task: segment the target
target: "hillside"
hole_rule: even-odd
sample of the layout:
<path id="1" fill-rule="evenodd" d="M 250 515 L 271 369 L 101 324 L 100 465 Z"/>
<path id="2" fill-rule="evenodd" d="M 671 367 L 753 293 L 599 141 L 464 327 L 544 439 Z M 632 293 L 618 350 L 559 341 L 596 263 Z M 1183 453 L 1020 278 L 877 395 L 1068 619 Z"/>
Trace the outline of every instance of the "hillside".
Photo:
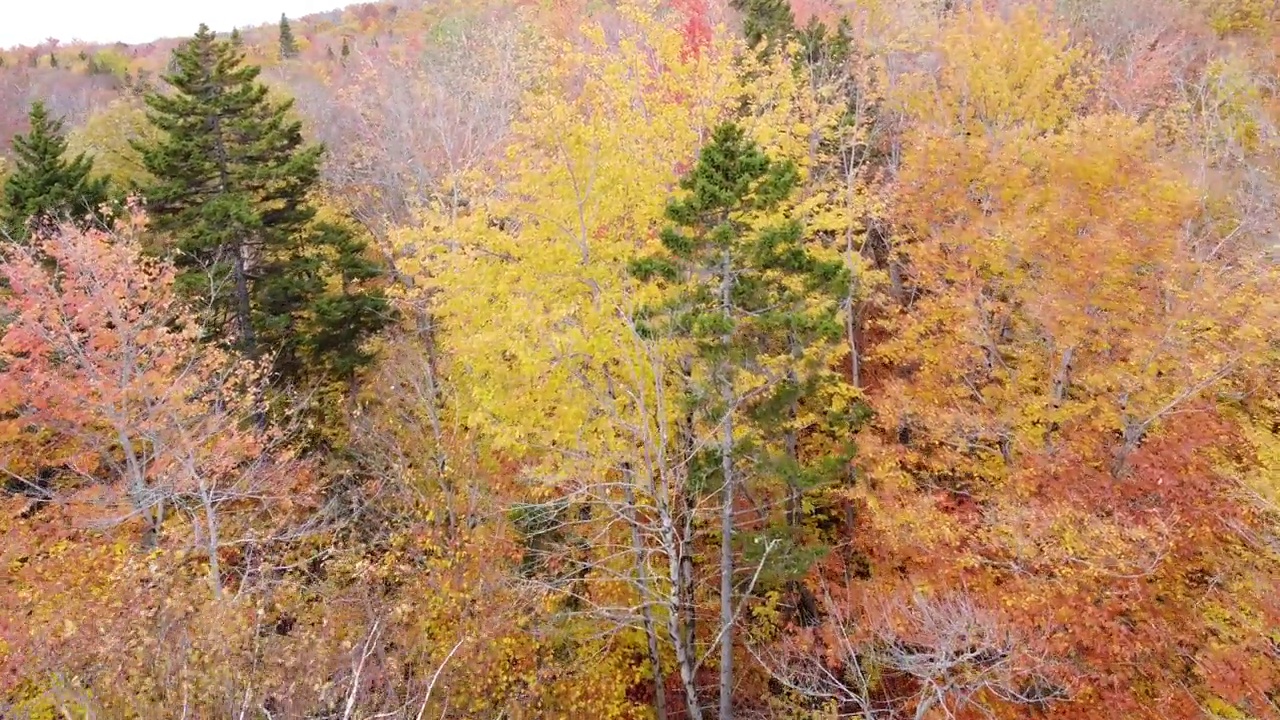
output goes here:
<path id="1" fill-rule="evenodd" d="M 46 45 L 0 51 L 0 718 L 478 718 L 970 720 L 979 718 L 1280 720 L 1280 5 L 1255 0 L 389 0 L 242 30 L 232 39 L 203 32 L 141 45 Z"/>

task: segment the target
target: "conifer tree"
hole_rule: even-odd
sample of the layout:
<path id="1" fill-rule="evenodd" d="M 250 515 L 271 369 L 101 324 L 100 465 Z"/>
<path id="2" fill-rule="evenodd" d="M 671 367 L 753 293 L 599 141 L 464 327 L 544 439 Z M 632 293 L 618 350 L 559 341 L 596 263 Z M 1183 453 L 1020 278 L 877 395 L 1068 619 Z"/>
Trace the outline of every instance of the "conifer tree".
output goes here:
<path id="1" fill-rule="evenodd" d="M 288 20 L 286 16 L 282 13 L 279 26 L 279 53 L 281 59 L 290 59 L 298 56 L 299 50 Z"/>
<path id="2" fill-rule="evenodd" d="M 839 336 L 838 303 L 849 277 L 841 262 L 820 260 L 806 248 L 802 224 L 777 212 L 798 185 L 799 177 L 793 163 L 770 160 L 735 123 L 718 126 L 693 170 L 679 184 L 687 195 L 668 205 L 666 216 L 673 224 L 662 232 L 663 253 L 634 261 L 632 271 L 637 278 L 668 285 L 670 302 L 646 312 L 645 330 L 688 342 L 696 373 L 708 386 L 690 391 L 691 397 L 706 398 L 700 410 L 717 424 L 721 505 L 721 718 L 731 718 L 733 671 L 735 496 L 742 481 L 741 423 L 755 423 L 752 434 L 767 440 L 785 435 L 801 397 L 824 372 L 805 348 Z M 773 468 L 789 486 L 799 484 L 818 470 L 801 467 L 793 445 L 774 453 L 763 443 L 752 450 L 756 467 Z M 741 379 L 748 374 L 764 384 L 744 391 Z"/>
<path id="3" fill-rule="evenodd" d="M 345 37 L 342 39 L 342 43 L 340 51 L 341 58 L 345 61 L 349 56 L 351 51 L 348 39 Z"/>
<path id="4" fill-rule="evenodd" d="M 64 220 L 77 221 L 82 227 L 102 221 L 100 209 L 107 199 L 106 178 L 92 178 L 93 161 L 82 153 L 69 160 L 65 157 L 68 143 L 64 133 L 64 120 L 50 116 L 43 102 L 37 101 L 31 107 L 29 113 L 29 133 L 13 137 L 14 169 L 5 182 L 2 215 L 3 231 L 12 239 L 25 239 L 32 228 L 48 227 Z"/>
<path id="5" fill-rule="evenodd" d="M 796 30 L 794 17 L 789 0 L 731 0 L 731 5 L 743 15 L 743 34 L 752 47 L 763 45 L 768 49 L 786 41 Z"/>
<path id="6" fill-rule="evenodd" d="M 323 147 L 304 144 L 300 123 L 289 118 L 293 101 L 274 102 L 258 79 L 260 68 L 244 64 L 243 52 L 202 26 L 196 36 L 174 51 L 177 72 L 165 78 L 174 91 L 147 94 L 148 118 L 162 133 L 154 145 L 137 145 L 147 169 L 156 180 L 145 192 L 156 231 L 172 240 L 180 287 L 209 315 L 207 319 L 217 339 L 235 345 L 252 358 L 267 351 L 284 378 L 296 378 L 309 369 L 303 358 L 308 355 L 320 368 L 348 372 L 369 359 L 358 349 L 363 340 L 382 326 L 373 316 L 386 307 L 380 295 L 367 291 L 362 283 L 377 274 L 376 267 L 356 265 L 363 248 L 347 230 L 313 222 L 316 212 L 306 197 L 316 186 Z M 335 276 L 342 288 L 331 289 Z"/>
<path id="7" fill-rule="evenodd" d="M 374 359 L 363 347 L 364 338 L 386 326 L 390 318 L 390 306 L 383 292 L 378 288 L 368 289 L 363 284 L 380 276 L 382 268 L 367 258 L 368 244 L 348 226 L 330 222 L 316 223 L 314 244 L 324 252 L 327 274 L 337 286 L 335 291 L 318 295 L 312 306 L 311 321 L 305 337 L 305 357 L 310 363 L 322 367 L 331 377 L 348 380 L 361 367 Z"/>

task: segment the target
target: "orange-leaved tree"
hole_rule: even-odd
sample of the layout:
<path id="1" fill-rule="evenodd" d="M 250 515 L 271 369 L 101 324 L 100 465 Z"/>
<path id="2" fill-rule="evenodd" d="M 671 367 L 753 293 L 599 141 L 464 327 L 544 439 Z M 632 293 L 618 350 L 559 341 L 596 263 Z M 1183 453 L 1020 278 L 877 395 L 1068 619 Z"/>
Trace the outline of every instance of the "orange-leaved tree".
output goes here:
<path id="1" fill-rule="evenodd" d="M 97 493 L 104 521 L 142 520 L 144 547 L 157 547 L 167 516 L 185 516 L 206 556 L 209 583 L 216 596 L 225 584 L 217 552 L 228 541 L 227 515 L 253 517 L 255 534 L 270 533 L 274 523 L 264 515 L 272 500 L 285 501 L 294 479 L 301 478 L 278 433 L 259 432 L 255 426 L 257 368 L 237 362 L 201 340 L 201 326 L 174 293 L 172 264 L 144 256 L 139 243 L 146 219 L 136 211 L 111 230 L 62 228 L 24 245 L 10 246 L 0 270 L 6 286 L 2 302 L 9 317 L 0 348 L 6 371 L 0 379 L 0 401 L 5 409 L 5 442 L 29 447 L 35 435 L 50 454 L 8 455 L 10 476 L 28 485 L 43 471 L 71 479 L 69 490 Z"/>

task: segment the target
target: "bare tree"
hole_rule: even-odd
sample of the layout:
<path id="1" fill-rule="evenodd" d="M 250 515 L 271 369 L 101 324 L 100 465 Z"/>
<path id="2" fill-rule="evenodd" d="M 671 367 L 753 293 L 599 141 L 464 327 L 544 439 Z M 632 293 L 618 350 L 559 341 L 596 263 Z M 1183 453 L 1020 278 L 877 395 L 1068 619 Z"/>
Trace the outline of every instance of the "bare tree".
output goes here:
<path id="1" fill-rule="evenodd" d="M 920 720 L 931 717 L 953 718 L 965 710 L 987 711 L 1003 704 L 1041 709 L 1068 696 L 1065 688 L 1052 681 L 1049 662 L 1043 657 L 1035 640 L 1013 631 L 996 616 L 964 595 L 930 598 L 918 596 L 910 600 L 883 604 L 878 610 L 841 605 L 829 592 L 824 592 L 827 616 L 823 631 L 808 630 L 774 644 L 751 647 L 752 656 L 780 683 L 806 700 L 832 705 L 842 715 L 870 720 L 909 717 Z"/>

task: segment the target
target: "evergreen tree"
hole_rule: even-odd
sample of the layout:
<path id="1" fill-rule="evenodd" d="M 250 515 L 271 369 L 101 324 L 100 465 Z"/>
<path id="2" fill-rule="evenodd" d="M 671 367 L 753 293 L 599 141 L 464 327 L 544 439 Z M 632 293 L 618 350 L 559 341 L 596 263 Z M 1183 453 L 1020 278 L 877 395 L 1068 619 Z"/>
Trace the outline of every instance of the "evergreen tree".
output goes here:
<path id="1" fill-rule="evenodd" d="M 348 39 L 345 36 L 342 41 L 340 52 L 341 58 L 345 61 L 349 56 L 351 52 Z"/>
<path id="2" fill-rule="evenodd" d="M 381 289 L 366 289 L 363 284 L 380 276 L 382 268 L 368 259 L 368 244 L 348 226 L 328 222 L 315 224 L 315 243 L 323 252 L 326 262 L 326 274 L 337 283 L 336 291 L 319 295 L 312 306 L 311 325 L 306 336 L 306 357 L 312 364 L 323 367 L 330 376 L 348 380 L 361 367 L 374 359 L 363 347 L 363 341 L 367 336 L 384 328 L 391 318 L 391 308 Z"/>
<path id="3" fill-rule="evenodd" d="M 66 160 L 67 142 L 64 133 L 64 120 L 50 116 L 42 102 L 36 101 L 29 110 L 29 133 L 13 137 L 14 169 L 4 184 L 4 200 L 1 218 L 4 232 L 12 239 L 25 239 L 31 229 L 47 228 L 63 220 L 74 220 L 83 226 L 103 221 L 99 210 L 107 199 L 106 178 L 92 178 L 93 161 L 82 153 L 71 160 Z"/>
<path id="4" fill-rule="evenodd" d="M 632 272 L 638 279 L 667 284 L 671 301 L 646 311 L 642 329 L 687 342 L 694 371 L 687 376 L 705 384 L 688 392 L 702 414 L 717 425 L 721 505 L 721 717 L 731 717 L 736 524 L 734 499 L 748 466 L 787 485 L 789 499 L 788 525 L 795 523 L 799 511 L 796 494 L 842 467 L 841 453 L 801 461 L 797 447 L 796 421 L 802 401 L 816 393 L 821 380 L 831 379 L 820 352 L 809 352 L 813 347 L 839 339 L 838 307 L 849 278 L 841 261 L 820 259 L 807 249 L 803 225 L 780 212 L 800 179 L 793 163 L 770 160 L 735 123 L 718 126 L 693 170 L 679 183 L 686 196 L 669 204 L 666 215 L 673 224 L 661 233 L 662 253 L 633 262 Z M 757 387 L 743 389 L 743 377 L 757 378 Z M 803 554 L 793 550 L 782 554 L 794 561 Z M 756 438 L 749 446 L 743 437 Z"/>
<path id="5" fill-rule="evenodd" d="M 801 58 L 812 68 L 834 71 L 839 71 L 852 55 L 853 45 L 852 26 L 847 16 L 841 18 L 833 33 L 827 26 L 813 17 L 806 27 L 798 32 L 798 39 L 801 46 Z"/>
<path id="6" fill-rule="evenodd" d="M 50 67 L 55 69 L 59 67 L 59 62 L 56 53 L 50 51 Z"/>
<path id="7" fill-rule="evenodd" d="M 282 13 L 279 26 L 279 52 L 281 59 L 288 59 L 298 57 L 299 50 L 288 20 L 286 16 Z"/>
<path id="8" fill-rule="evenodd" d="M 789 0 L 731 0 L 731 5 L 743 15 L 743 33 L 749 44 L 754 48 L 763 44 L 766 49 L 771 49 L 779 43 L 783 43 L 795 33 L 796 27 Z"/>
<path id="9" fill-rule="evenodd" d="M 326 46 L 326 55 L 327 59 L 331 62 L 336 60 L 336 55 L 332 47 L 333 46 Z"/>
<path id="10" fill-rule="evenodd" d="M 381 296 L 364 290 L 361 283 L 378 273 L 373 266 L 354 272 L 349 254 L 360 250 L 360 245 L 327 225 L 314 224 L 315 210 L 306 199 L 317 183 L 322 147 L 304 145 L 300 123 L 289 118 L 293 101 L 273 102 L 258 79 L 260 68 L 244 64 L 244 53 L 202 26 L 196 36 L 174 51 L 177 72 L 165 78 L 173 92 L 146 94 L 149 120 L 163 133 L 155 144 L 137 146 L 155 183 L 145 193 L 156 231 L 173 240 L 180 285 L 206 312 L 217 339 L 233 343 L 251 357 L 267 351 L 284 377 L 299 377 L 307 369 L 302 361 L 307 354 L 321 366 L 347 372 L 368 360 L 358 346 L 382 325 L 366 318 L 368 307 L 381 308 Z M 336 275 L 342 287 L 336 291 L 329 286 Z M 348 297 L 346 306 L 334 299 Z"/>

